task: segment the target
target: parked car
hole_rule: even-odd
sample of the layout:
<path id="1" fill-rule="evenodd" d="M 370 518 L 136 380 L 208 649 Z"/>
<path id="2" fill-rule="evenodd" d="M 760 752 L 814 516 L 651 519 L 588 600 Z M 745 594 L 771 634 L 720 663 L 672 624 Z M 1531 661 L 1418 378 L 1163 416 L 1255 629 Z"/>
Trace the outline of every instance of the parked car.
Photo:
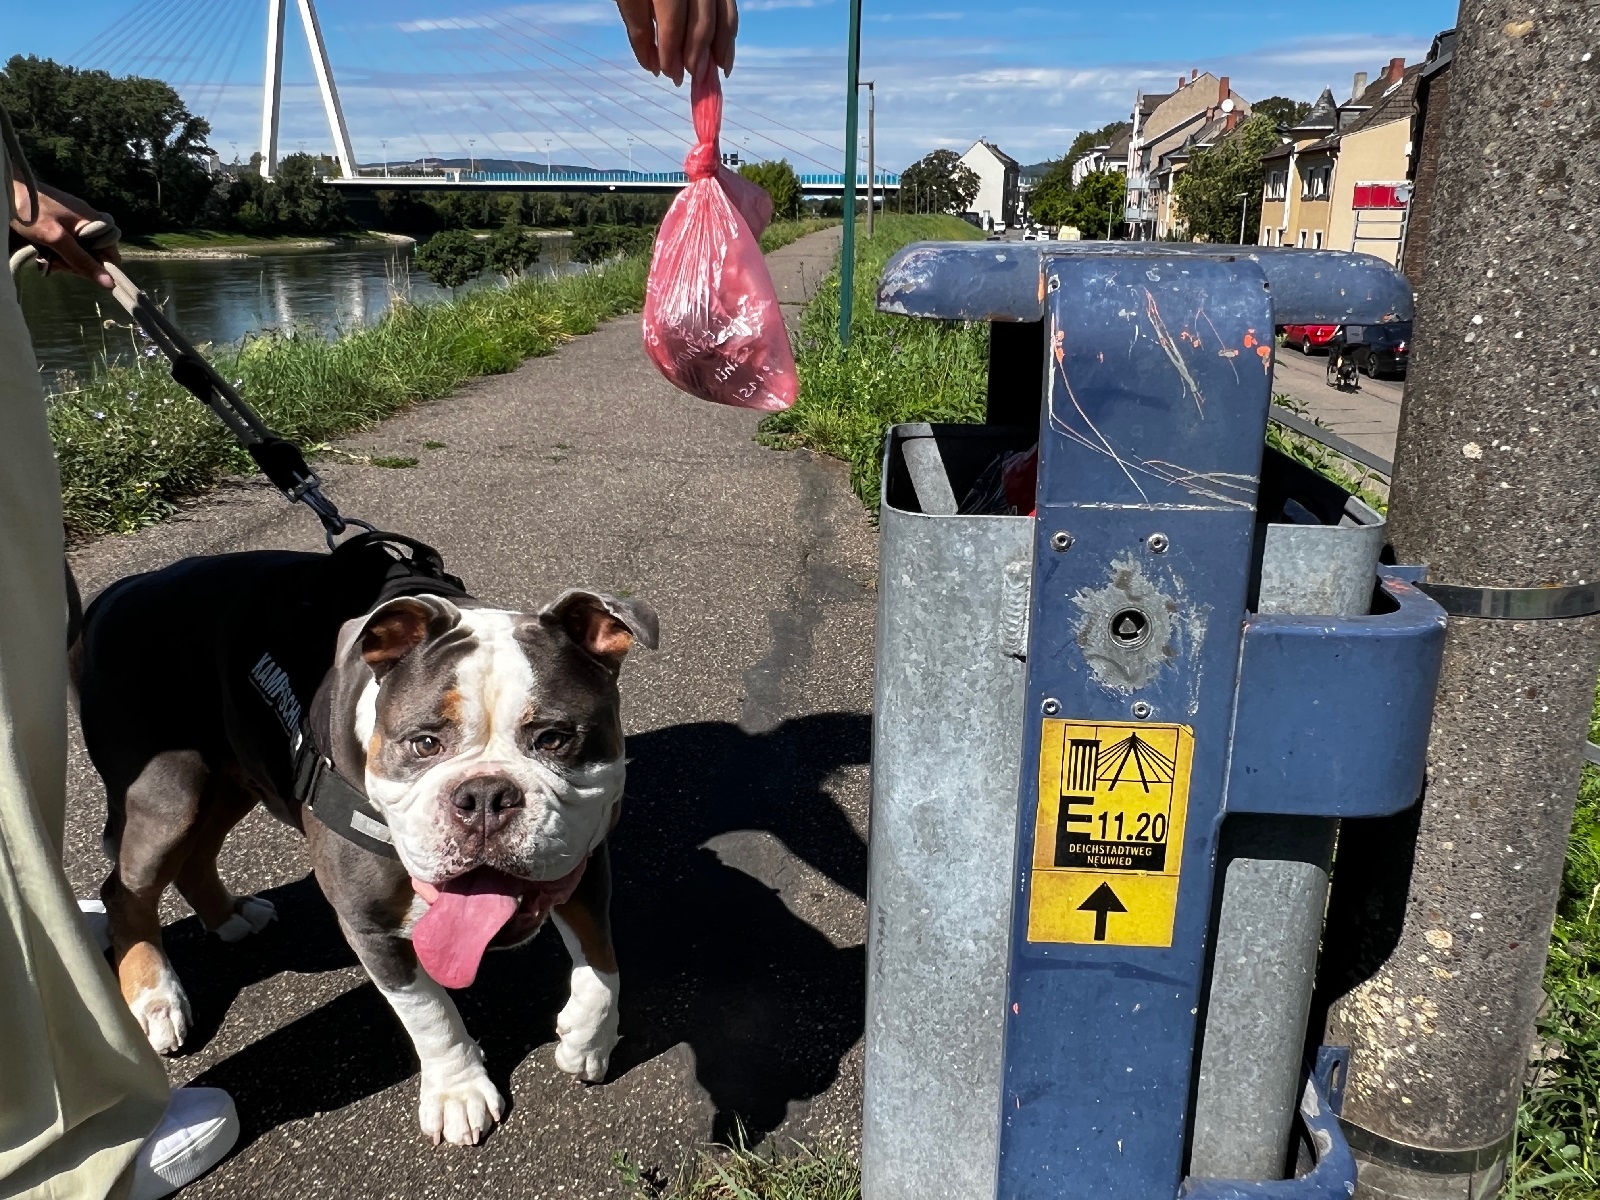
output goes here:
<path id="1" fill-rule="evenodd" d="M 1336 334 L 1326 343 L 1329 354 L 1340 352 L 1367 376 L 1373 378 L 1383 375 L 1405 377 L 1413 325 L 1408 321 L 1384 324 L 1340 326 Z"/>
<path id="2" fill-rule="evenodd" d="M 1281 327 L 1281 331 L 1285 336 L 1287 344 L 1298 347 L 1302 353 L 1309 356 L 1316 349 L 1325 348 L 1328 342 L 1338 330 L 1338 325 L 1308 325 L 1294 324 Z"/>

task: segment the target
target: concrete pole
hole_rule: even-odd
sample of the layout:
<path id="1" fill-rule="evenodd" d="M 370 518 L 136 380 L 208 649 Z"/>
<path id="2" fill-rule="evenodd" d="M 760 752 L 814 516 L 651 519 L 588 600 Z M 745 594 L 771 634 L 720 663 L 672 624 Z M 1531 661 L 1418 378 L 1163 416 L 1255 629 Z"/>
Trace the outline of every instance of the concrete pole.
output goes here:
<path id="1" fill-rule="evenodd" d="M 351 147 L 348 132 L 323 37 L 312 0 L 298 0 L 299 11 L 310 49 L 312 61 L 330 130 L 334 152 L 344 178 L 354 178 L 356 174 L 356 162 Z M 269 0 L 278 4 L 282 0 Z"/>
<path id="2" fill-rule="evenodd" d="M 1387 822 L 1346 822 L 1338 851 L 1327 960 L 1336 969 L 1327 1038 L 1354 1050 L 1344 1109 L 1363 1168 L 1364 1195 L 1421 1199 L 1489 1196 L 1501 1178 L 1530 1047 L 1600 655 L 1600 617 L 1535 620 L 1452 618 L 1431 737 L 1427 790 L 1417 810 Z M 1592 269 L 1599 234 L 1600 140 L 1592 136 L 1600 91 L 1600 5 L 1475 0 L 1461 9 L 1411 365 L 1401 418 L 1389 528 L 1400 562 L 1427 562 L 1433 583 L 1525 589 L 1593 583 L 1600 566 L 1600 522 L 1595 513 L 1600 457 L 1600 350 L 1593 316 L 1600 301 Z"/>
<path id="3" fill-rule="evenodd" d="M 264 178 L 272 179 L 276 169 L 281 90 L 282 58 L 285 19 L 284 0 L 267 0 L 268 11 L 259 170 Z"/>

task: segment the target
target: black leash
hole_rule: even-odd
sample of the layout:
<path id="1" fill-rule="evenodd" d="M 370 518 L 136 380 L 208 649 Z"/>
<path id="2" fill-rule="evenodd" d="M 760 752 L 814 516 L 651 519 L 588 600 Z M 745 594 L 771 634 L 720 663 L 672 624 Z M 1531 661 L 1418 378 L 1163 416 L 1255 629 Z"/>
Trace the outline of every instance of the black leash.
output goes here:
<path id="1" fill-rule="evenodd" d="M 330 550 L 337 536 L 353 526 L 372 532 L 374 527 L 365 521 L 344 516 L 322 490 L 322 481 L 307 462 L 298 444 L 275 433 L 165 316 L 157 305 L 113 262 L 102 264 L 113 280 L 112 294 L 150 341 L 170 360 L 172 378 L 214 413 L 249 454 L 259 468 L 289 501 L 306 504 L 322 524 Z M 83 223 L 76 234 L 85 247 L 94 248 L 116 243 L 121 233 L 104 213 L 101 220 Z M 10 257 L 13 274 L 32 261 L 47 271 L 53 263 L 31 246 L 25 246 Z"/>
<path id="2" fill-rule="evenodd" d="M 273 432 L 253 409 L 176 328 L 143 291 L 137 288 L 115 263 L 104 264 L 116 284 L 112 293 L 152 343 L 169 359 L 173 380 L 203 403 L 222 421 L 267 477 L 289 501 L 307 504 L 322 524 L 329 547 L 333 547 L 335 537 L 354 525 L 370 532 L 375 528 L 366 522 L 342 515 L 334 503 L 322 491 L 322 480 L 308 464 L 299 445 Z"/>

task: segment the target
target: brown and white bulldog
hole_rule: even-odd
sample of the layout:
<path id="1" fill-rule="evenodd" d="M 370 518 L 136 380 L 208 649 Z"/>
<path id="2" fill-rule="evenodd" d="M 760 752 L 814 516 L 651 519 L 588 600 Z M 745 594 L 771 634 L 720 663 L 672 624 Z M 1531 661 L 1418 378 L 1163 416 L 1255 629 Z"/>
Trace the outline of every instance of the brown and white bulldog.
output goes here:
<path id="1" fill-rule="evenodd" d="M 261 552 L 192 559 L 114 584 L 89 607 L 73 657 L 84 738 L 109 793 L 105 848 L 115 864 L 102 889 L 122 993 L 157 1051 L 178 1051 L 191 1023 L 187 998 L 162 949 L 159 904 L 173 883 L 207 927 L 229 942 L 260 930 L 276 916 L 268 901 L 233 895 L 218 877 L 217 856 L 226 834 L 258 803 L 306 834 L 316 876 L 357 956 L 409 1032 L 421 1061 L 420 1127 L 434 1140 L 473 1145 L 502 1114 L 503 1103 L 446 989 L 470 985 L 487 948 L 523 943 L 552 915 L 572 959 L 571 996 L 557 1021 L 556 1065 L 587 1082 L 603 1079 L 617 1036 L 618 972 L 609 929 L 610 873 L 604 838 L 619 816 L 625 769 L 617 676 L 633 643 L 656 647 L 657 618 L 645 602 L 573 590 L 535 614 L 483 606 L 436 566 L 420 571 L 386 539 L 365 536 L 329 555 Z"/>

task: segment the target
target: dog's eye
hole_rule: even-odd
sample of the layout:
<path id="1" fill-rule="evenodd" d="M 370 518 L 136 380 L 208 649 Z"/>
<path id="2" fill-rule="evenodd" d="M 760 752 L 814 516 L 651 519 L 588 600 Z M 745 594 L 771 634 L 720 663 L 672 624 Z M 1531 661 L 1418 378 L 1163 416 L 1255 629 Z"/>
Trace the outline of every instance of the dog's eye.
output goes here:
<path id="1" fill-rule="evenodd" d="M 540 732 L 534 739 L 534 747 L 541 752 L 548 754 L 559 754 L 568 748 L 573 740 L 573 735 L 568 732 L 556 729 L 547 729 Z"/>
<path id="2" fill-rule="evenodd" d="M 428 735 L 423 735 L 410 740 L 409 744 L 412 751 L 418 758 L 430 758 L 435 756 L 442 750 L 442 743 L 435 737 Z"/>

